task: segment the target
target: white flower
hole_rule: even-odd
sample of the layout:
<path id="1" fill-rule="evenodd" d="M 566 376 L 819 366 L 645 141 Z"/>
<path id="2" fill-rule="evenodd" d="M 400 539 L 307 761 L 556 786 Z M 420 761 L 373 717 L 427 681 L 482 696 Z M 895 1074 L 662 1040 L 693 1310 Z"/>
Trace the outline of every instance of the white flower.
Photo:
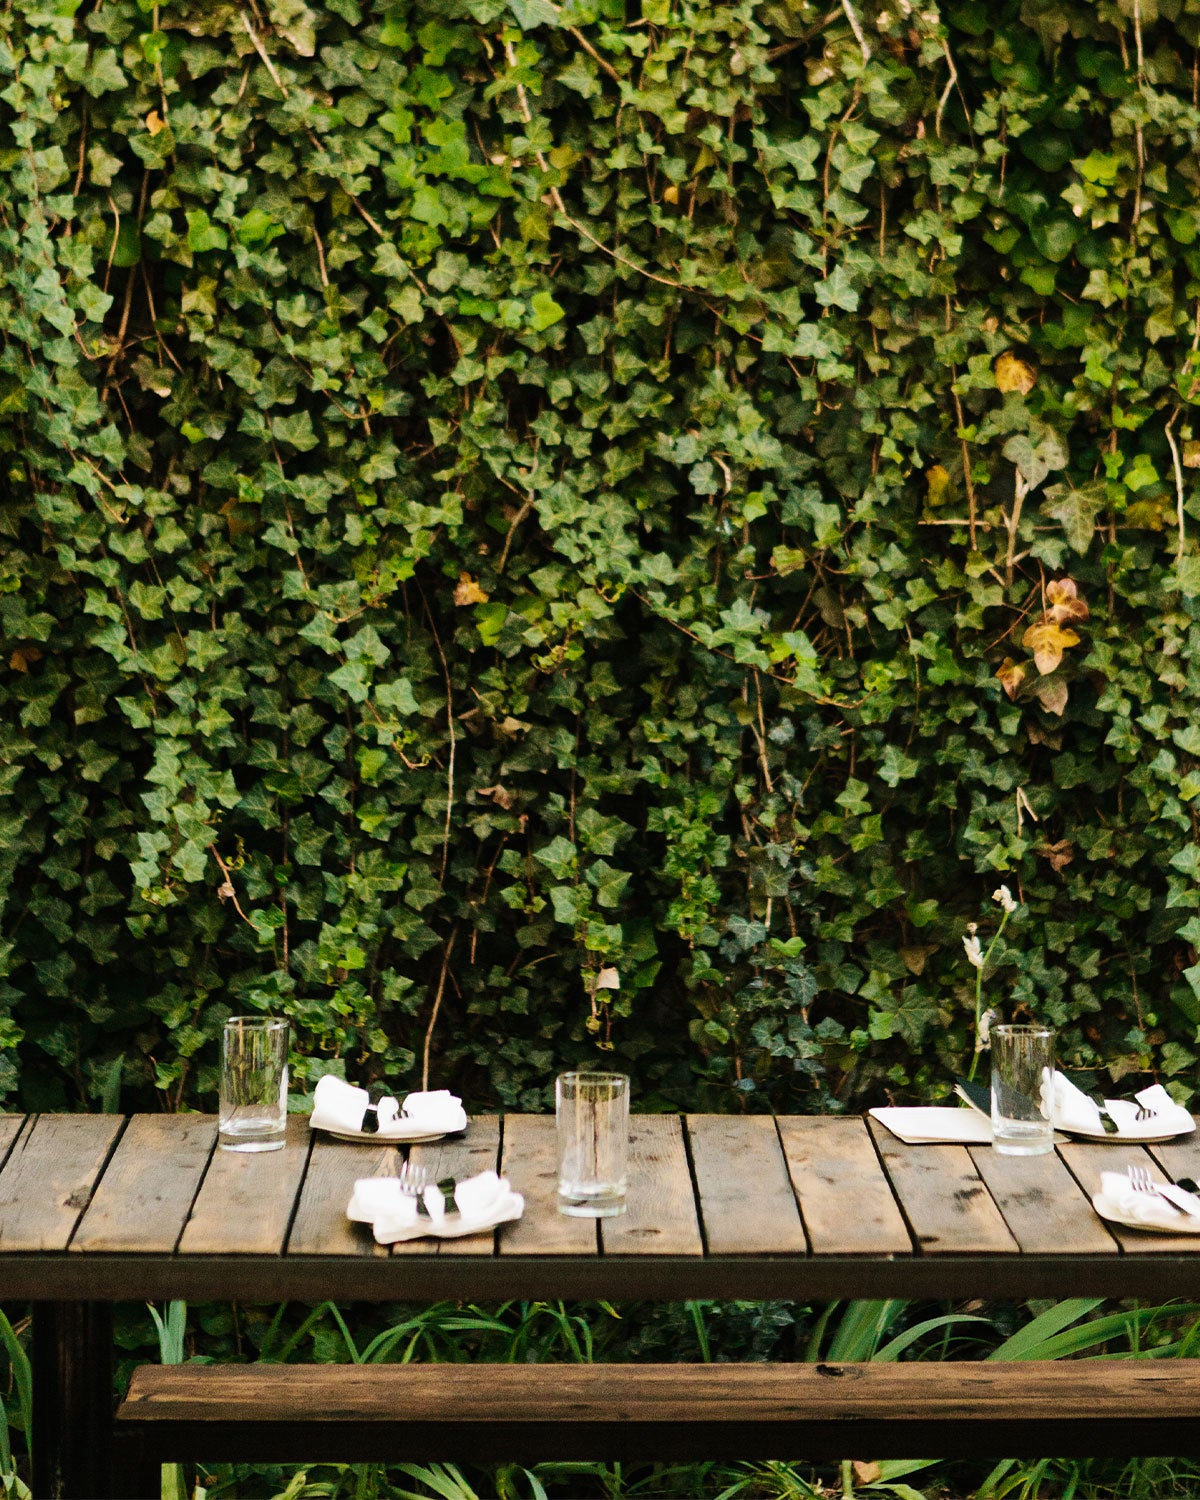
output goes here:
<path id="1" fill-rule="evenodd" d="M 980 939 L 973 933 L 962 939 L 967 958 L 970 964 L 977 969 L 982 970 L 984 962 Z"/>
<path id="2" fill-rule="evenodd" d="M 1005 913 L 1011 915 L 1017 908 L 1017 903 L 1013 897 L 1010 890 L 1006 885 L 1001 885 L 992 895 L 993 901 L 1001 905 Z"/>
<path id="3" fill-rule="evenodd" d="M 997 1017 L 995 1009 L 989 1008 L 980 1017 L 978 1025 L 975 1046 L 975 1052 L 981 1052 L 989 1046 L 990 1028 Z"/>

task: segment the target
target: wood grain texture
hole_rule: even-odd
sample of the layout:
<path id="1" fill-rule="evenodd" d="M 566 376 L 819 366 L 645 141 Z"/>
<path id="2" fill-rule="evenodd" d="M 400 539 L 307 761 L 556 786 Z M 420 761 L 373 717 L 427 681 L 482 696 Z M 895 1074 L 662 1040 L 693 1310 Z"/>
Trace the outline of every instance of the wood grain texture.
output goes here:
<path id="1" fill-rule="evenodd" d="M 216 1141 L 216 1120 L 204 1115 L 138 1115 L 129 1122 L 71 1242 L 71 1251 L 150 1253 L 173 1251 L 177 1246 Z"/>
<path id="2" fill-rule="evenodd" d="M 903 1255 L 912 1253 L 912 1241 L 863 1119 L 787 1116 L 776 1121 L 792 1183 L 814 1255 Z"/>
<path id="3" fill-rule="evenodd" d="M 931 1255 L 947 1253 L 1018 1253 L 1018 1246 L 975 1167 L 967 1148 L 959 1145 L 906 1146 L 875 1120 L 868 1123 L 894 1190 L 922 1252 Z"/>
<path id="4" fill-rule="evenodd" d="M 506 1227 L 499 1237 L 500 1255 L 596 1254 L 598 1247 L 596 1222 L 558 1213 L 557 1138 L 555 1116 L 507 1115 L 503 1123 L 502 1173 L 509 1178 L 515 1191 L 523 1193 L 526 1203 L 524 1218 Z"/>
<path id="5" fill-rule="evenodd" d="M 16 1115 L 0 1115 L 0 1169 L 4 1165 L 10 1150 L 26 1120 L 26 1116 Z"/>
<path id="6" fill-rule="evenodd" d="M 394 1175 L 401 1159 L 394 1147 L 373 1147 L 334 1140 L 314 1132 L 313 1143 L 287 1243 L 288 1255 L 387 1256 L 387 1247 L 376 1245 L 369 1226 L 348 1220 L 346 1211 L 356 1180 L 384 1173 Z"/>
<path id="7" fill-rule="evenodd" d="M 14 1142 L 0 1177 L 0 1252 L 65 1250 L 124 1123 L 123 1117 L 111 1115 L 48 1115 L 35 1116 Z"/>
<path id="8" fill-rule="evenodd" d="M 1100 1190 L 1102 1172 L 1125 1172 L 1131 1163 L 1145 1166 L 1157 1182 L 1170 1180 L 1147 1148 L 1134 1146 L 1116 1147 L 1094 1142 L 1075 1141 L 1060 1147 L 1058 1152 L 1088 1198 Z M 1193 1235 L 1172 1235 L 1128 1229 L 1112 1224 L 1105 1226 L 1125 1253 L 1133 1255 L 1176 1253 L 1200 1254 L 1200 1237 Z M 1191 1175 L 1186 1170 L 1178 1175 Z"/>
<path id="9" fill-rule="evenodd" d="M 687 1115 L 686 1120 L 706 1248 L 711 1255 L 805 1254 L 809 1248 L 773 1116 L 743 1116 Z"/>
<path id="10" fill-rule="evenodd" d="M 1186 1176 L 1200 1183 L 1200 1135 L 1193 1134 L 1174 1141 L 1148 1147 L 1150 1153 L 1174 1182 Z"/>
<path id="11" fill-rule="evenodd" d="M 1063 1161 L 1054 1153 L 1029 1157 L 1004 1156 L 986 1145 L 968 1148 L 973 1162 L 1023 1253 L 1072 1254 L 1117 1254 L 1118 1244 L 1092 1208 L 1090 1202 Z"/>
<path id="12" fill-rule="evenodd" d="M 633 1115 L 630 1120 L 629 1181 L 626 1213 L 600 1222 L 601 1244 L 606 1255 L 702 1255 L 703 1247 L 697 1215 L 694 1190 L 685 1150 L 682 1119 L 675 1115 Z"/>
<path id="13" fill-rule="evenodd" d="M 281 1254 L 308 1156 L 311 1135 L 306 1117 L 290 1116 L 283 1149 L 256 1153 L 215 1150 L 179 1245 L 180 1253 L 200 1255 Z"/>
<path id="14" fill-rule="evenodd" d="M 453 1419 L 500 1425 L 513 1421 L 704 1424 L 772 1420 L 879 1418 L 902 1422 L 981 1415 L 1029 1420 L 1048 1415 L 1106 1420 L 1132 1415 L 1200 1418 L 1200 1372 L 1193 1361 L 1129 1361 L 915 1362 L 872 1364 L 497 1364 L 143 1366 L 136 1370 L 117 1421 L 235 1423 L 239 1421 L 356 1420 L 423 1425 Z"/>
<path id="15" fill-rule="evenodd" d="M 496 1115 L 473 1117 L 465 1135 L 409 1148 L 409 1160 L 425 1168 L 433 1182 L 448 1178 L 461 1179 L 489 1169 L 497 1170 L 500 1157 L 500 1121 Z M 494 1255 L 496 1231 L 488 1231 L 454 1240 L 421 1239 L 394 1245 L 391 1254 L 405 1256 L 447 1255 L 473 1257 Z"/>

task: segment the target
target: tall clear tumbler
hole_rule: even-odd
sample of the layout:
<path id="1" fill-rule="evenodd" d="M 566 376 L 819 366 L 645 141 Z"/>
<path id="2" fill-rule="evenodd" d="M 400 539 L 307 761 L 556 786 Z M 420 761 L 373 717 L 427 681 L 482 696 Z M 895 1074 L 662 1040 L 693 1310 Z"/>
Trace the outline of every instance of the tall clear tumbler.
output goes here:
<path id="1" fill-rule="evenodd" d="M 560 1075 L 556 1081 L 556 1111 L 559 1173 L 558 1208 L 564 1214 L 585 1217 L 611 1217 L 624 1212 L 627 1187 L 630 1079 L 624 1074 L 604 1072 L 573 1072 Z"/>
<path id="2" fill-rule="evenodd" d="M 994 1025 L 990 1033 L 992 1067 L 991 1082 L 991 1108 L 994 1149 L 1003 1155 L 1036 1155 L 1050 1152 L 1053 1147 L 1052 1117 L 1055 1032 L 1049 1028 L 1033 1025 Z"/>
<path id="3" fill-rule="evenodd" d="M 285 1140 L 288 1084 L 289 1024 L 283 1019 L 257 1017 L 232 1017 L 225 1024 L 222 1041 L 222 1062 L 219 1101 L 219 1145 L 226 1150 L 256 1152 L 282 1149 Z"/>

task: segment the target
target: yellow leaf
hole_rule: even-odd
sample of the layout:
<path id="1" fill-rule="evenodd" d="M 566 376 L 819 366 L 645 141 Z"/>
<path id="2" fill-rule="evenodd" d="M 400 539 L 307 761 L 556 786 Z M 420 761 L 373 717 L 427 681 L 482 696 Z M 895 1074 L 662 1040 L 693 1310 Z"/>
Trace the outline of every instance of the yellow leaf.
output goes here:
<path id="1" fill-rule="evenodd" d="M 1047 615 L 1026 630 L 1022 638 L 1022 645 L 1034 654 L 1034 661 L 1039 673 L 1046 675 L 1052 672 L 1060 665 L 1065 649 L 1079 643 L 1079 638 L 1075 631 L 1062 627 Z"/>
<path id="2" fill-rule="evenodd" d="M 852 1466 L 855 1478 L 862 1485 L 872 1484 L 882 1476 L 882 1469 L 879 1463 L 872 1461 L 864 1461 L 854 1460 Z"/>
<path id="3" fill-rule="evenodd" d="M 1018 690 L 1026 675 L 1026 668 L 1007 657 L 995 674 L 1000 683 L 1010 700 L 1014 699 Z"/>
<path id="4" fill-rule="evenodd" d="M 145 120 L 146 128 L 151 136 L 155 136 L 165 128 L 165 122 L 156 110 L 152 110 L 147 116 Z"/>
<path id="5" fill-rule="evenodd" d="M 927 502 L 930 507 L 937 507 L 945 503 L 950 496 L 953 488 L 953 480 L 948 471 L 941 464 L 934 464 L 926 471 L 927 495 Z"/>
<path id="6" fill-rule="evenodd" d="M 468 573 L 464 571 L 459 574 L 459 580 L 453 595 L 454 603 L 459 606 L 465 606 L 486 603 L 490 596 L 480 588 L 476 580 Z"/>
<path id="7" fill-rule="evenodd" d="M 1182 463 L 1185 468 L 1200 468 L 1200 440 L 1190 440 L 1184 443 L 1182 451 Z"/>
<path id="8" fill-rule="evenodd" d="M 1027 395 L 1036 383 L 1036 372 L 1030 364 L 1010 352 L 1005 352 L 999 356 L 994 365 L 994 375 L 997 387 L 1003 393 L 1017 392 Z"/>
<path id="9" fill-rule="evenodd" d="M 679 199 L 679 188 L 674 184 L 670 184 L 664 189 L 662 197 L 664 201 L 673 205 L 678 203 Z"/>
<path id="10" fill-rule="evenodd" d="M 1087 604 L 1078 594 L 1077 586 L 1071 578 L 1051 580 L 1045 589 L 1049 607 L 1046 612 L 1057 624 L 1070 620 L 1083 620 L 1088 618 L 1090 612 Z"/>

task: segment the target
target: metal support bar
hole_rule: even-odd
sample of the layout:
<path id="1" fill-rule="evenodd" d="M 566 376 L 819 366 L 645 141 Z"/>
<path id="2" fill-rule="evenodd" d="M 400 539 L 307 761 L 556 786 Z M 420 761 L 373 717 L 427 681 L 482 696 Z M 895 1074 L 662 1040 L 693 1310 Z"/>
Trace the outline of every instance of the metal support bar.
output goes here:
<path id="1" fill-rule="evenodd" d="M 113 1411 L 113 1321 L 111 1304 L 98 1302 L 35 1302 L 33 1320 L 33 1384 L 32 1443 L 34 1500 L 105 1500 L 110 1497 Z"/>

